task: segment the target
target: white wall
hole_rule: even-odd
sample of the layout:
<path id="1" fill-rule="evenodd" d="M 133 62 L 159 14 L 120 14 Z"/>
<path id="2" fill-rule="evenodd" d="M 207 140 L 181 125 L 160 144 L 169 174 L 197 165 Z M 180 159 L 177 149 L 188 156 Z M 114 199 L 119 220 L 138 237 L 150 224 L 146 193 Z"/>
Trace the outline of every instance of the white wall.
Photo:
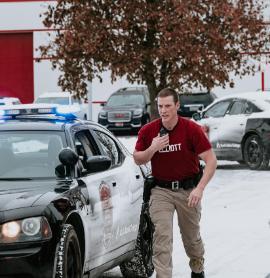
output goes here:
<path id="1" fill-rule="evenodd" d="M 45 10 L 49 3 L 40 1 L 41 2 L 14 2 L 10 3 L 6 2 L 0 2 L 0 30 L 17 30 L 36 29 L 40 29 L 44 28 L 40 17 L 38 16 Z"/>

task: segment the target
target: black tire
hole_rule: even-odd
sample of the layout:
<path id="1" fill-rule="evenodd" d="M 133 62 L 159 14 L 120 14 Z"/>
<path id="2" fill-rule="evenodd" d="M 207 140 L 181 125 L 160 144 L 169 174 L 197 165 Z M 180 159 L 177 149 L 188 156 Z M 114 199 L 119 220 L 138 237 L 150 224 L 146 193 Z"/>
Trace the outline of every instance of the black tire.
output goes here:
<path id="1" fill-rule="evenodd" d="M 82 278 L 82 270 L 81 255 L 79 242 L 75 231 L 72 225 L 65 224 L 62 229 L 61 236 L 56 248 L 55 260 L 53 278 Z"/>
<path id="2" fill-rule="evenodd" d="M 129 261 L 125 262 L 120 265 L 120 269 L 123 276 L 129 278 L 144 278 L 151 277 L 154 271 L 154 267 L 152 261 L 152 257 L 153 251 L 152 247 L 153 239 L 153 225 L 150 218 L 148 204 L 144 204 L 142 210 L 140 218 L 140 225 L 137 240 L 136 239 L 135 253 L 134 257 Z"/>
<path id="3" fill-rule="evenodd" d="M 263 170 L 267 168 L 269 164 L 269 156 L 265 149 L 265 148 L 259 136 L 254 134 L 254 135 L 249 136 L 246 140 L 244 144 L 244 148 L 243 153 L 244 159 L 249 168 L 253 170 Z"/>

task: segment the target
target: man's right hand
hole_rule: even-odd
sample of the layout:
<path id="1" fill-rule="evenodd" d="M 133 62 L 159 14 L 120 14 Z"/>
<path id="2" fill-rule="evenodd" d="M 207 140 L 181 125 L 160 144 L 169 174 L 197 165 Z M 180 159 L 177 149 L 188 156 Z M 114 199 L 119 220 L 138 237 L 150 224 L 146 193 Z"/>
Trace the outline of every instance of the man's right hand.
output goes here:
<path id="1" fill-rule="evenodd" d="M 169 135 L 167 134 L 163 136 L 158 135 L 157 137 L 154 137 L 151 144 L 146 150 L 142 151 L 137 151 L 136 148 L 133 154 L 134 160 L 137 165 L 139 165 L 147 163 L 150 161 L 155 153 L 161 150 L 169 145 Z"/>
<path id="2" fill-rule="evenodd" d="M 154 151 L 155 152 L 159 151 L 168 146 L 169 144 L 169 135 L 167 134 L 163 136 L 161 136 L 159 135 L 153 138 L 151 145 L 151 147 Z"/>

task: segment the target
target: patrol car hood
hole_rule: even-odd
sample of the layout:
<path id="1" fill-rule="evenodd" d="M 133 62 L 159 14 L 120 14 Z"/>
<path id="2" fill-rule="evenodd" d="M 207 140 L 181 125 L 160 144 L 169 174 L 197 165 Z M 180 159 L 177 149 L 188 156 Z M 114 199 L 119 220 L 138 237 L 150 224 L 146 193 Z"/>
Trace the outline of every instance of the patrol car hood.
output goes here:
<path id="1" fill-rule="evenodd" d="M 55 188 L 59 185 L 57 181 L 52 179 L 46 181 L 42 180 L 17 181 L 13 180 L 12 181 L 0 180 L 0 212 L 8 210 L 28 207 L 38 205 L 40 205 L 42 198 L 44 201 L 44 196 L 47 195 L 47 198 L 53 199 L 59 194 L 55 192 Z"/>
<path id="2" fill-rule="evenodd" d="M 128 110 L 126 111 L 131 111 L 135 110 L 139 108 L 143 108 L 142 105 L 136 104 L 132 105 L 128 105 L 120 106 L 122 105 L 116 106 L 106 106 L 102 109 L 107 112 L 114 111 L 123 111 Z"/>

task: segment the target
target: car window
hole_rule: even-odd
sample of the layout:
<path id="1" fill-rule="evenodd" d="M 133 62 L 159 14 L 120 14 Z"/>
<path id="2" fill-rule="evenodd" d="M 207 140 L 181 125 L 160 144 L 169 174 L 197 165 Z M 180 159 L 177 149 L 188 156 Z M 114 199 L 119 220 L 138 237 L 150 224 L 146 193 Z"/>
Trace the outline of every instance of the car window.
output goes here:
<path id="1" fill-rule="evenodd" d="M 81 130 L 76 133 L 75 134 L 75 143 L 76 151 L 79 156 L 79 158 L 84 168 L 88 168 L 86 166 L 87 162 L 87 158 L 88 158 L 94 155 L 98 154 L 95 149 L 92 143 L 91 142 L 91 136 L 89 130 Z"/>
<path id="2" fill-rule="evenodd" d="M 40 178 L 55 177 L 55 167 L 60 164 L 58 157 L 60 150 L 65 146 L 64 141 L 64 133 L 62 132 L 25 131 L 15 132 L 9 132 L 1 131 L 0 136 L 0 178 Z"/>
<path id="3" fill-rule="evenodd" d="M 215 97 L 213 94 L 207 93 L 202 94 L 196 93 L 192 94 L 179 94 L 179 97 L 180 105 L 189 104 L 204 104 L 205 107 L 214 101 Z"/>
<path id="4" fill-rule="evenodd" d="M 112 162 L 112 166 L 116 166 L 116 165 L 120 164 L 121 161 L 120 150 L 116 143 L 111 137 L 104 133 L 100 131 L 95 130 L 95 132 L 102 147 L 105 153 L 111 158 Z"/>
<path id="5" fill-rule="evenodd" d="M 36 103 L 54 104 L 65 105 L 69 105 L 69 98 L 67 97 L 51 97 L 45 98 L 47 97 L 40 97 L 42 98 L 37 98 L 35 102 Z"/>
<path id="6" fill-rule="evenodd" d="M 230 109 L 229 114 L 230 115 L 234 115 L 243 114 L 245 110 L 245 103 L 243 101 L 239 100 L 235 101 L 234 101 Z"/>
<path id="7" fill-rule="evenodd" d="M 221 101 L 217 103 L 211 107 L 205 112 L 203 116 L 204 118 L 213 117 L 223 117 L 228 109 L 231 103 L 231 100 L 227 100 L 225 101 Z"/>
<path id="8" fill-rule="evenodd" d="M 260 109 L 254 104 L 248 101 L 246 102 L 245 103 L 244 113 L 246 114 L 249 114 L 259 112 L 261 112 L 261 109 Z"/>
<path id="9" fill-rule="evenodd" d="M 77 104 L 81 105 L 82 103 L 81 99 L 76 98 L 72 97 L 71 100 L 72 104 Z"/>
<path id="10" fill-rule="evenodd" d="M 112 95 L 108 100 L 107 105 L 110 106 L 118 106 L 133 105 L 144 104 L 144 99 L 143 95 L 137 94 L 118 94 L 116 95 Z"/>

